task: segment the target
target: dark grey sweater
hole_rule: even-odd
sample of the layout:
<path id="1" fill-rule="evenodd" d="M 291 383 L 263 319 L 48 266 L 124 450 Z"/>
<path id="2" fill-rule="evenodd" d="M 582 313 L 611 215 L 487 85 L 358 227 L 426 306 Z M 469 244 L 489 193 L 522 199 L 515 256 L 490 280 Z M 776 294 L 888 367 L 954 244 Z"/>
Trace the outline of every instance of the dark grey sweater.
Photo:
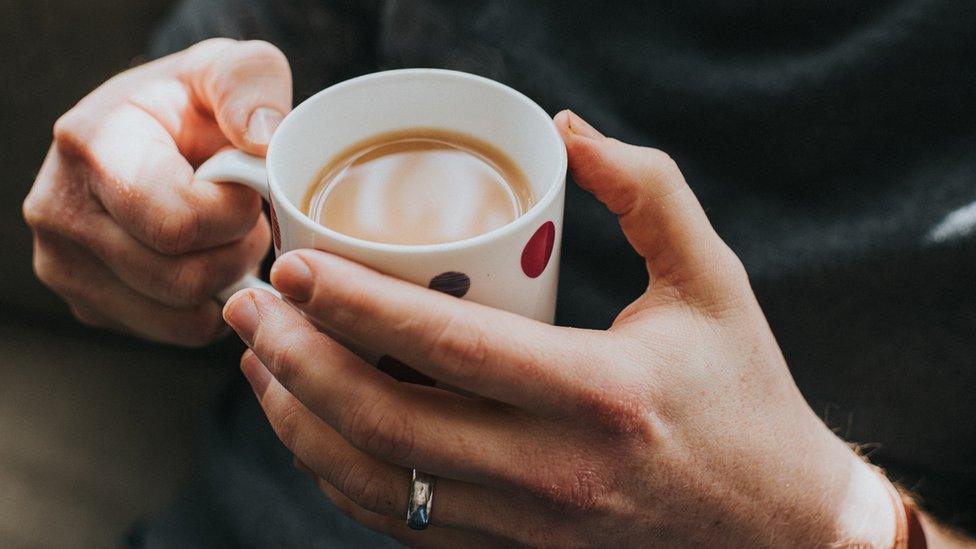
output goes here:
<path id="1" fill-rule="evenodd" d="M 626 141 L 660 147 L 675 156 L 720 234 L 745 262 L 755 290 L 805 397 L 840 435 L 875 449 L 872 459 L 920 494 L 924 505 L 947 522 L 976 532 L 976 155 L 976 3 L 962 0 L 894 1 L 712 1 L 606 2 L 444 1 L 188 0 L 175 12 L 155 41 L 155 54 L 169 53 L 208 36 L 267 39 L 279 45 L 293 62 L 297 101 L 337 80 L 378 69 L 415 66 L 454 68 L 489 76 L 519 88 L 552 112 L 571 107 L 606 133 Z M 152 546 L 235 545 L 266 547 L 381 543 L 333 512 L 312 486 L 290 468 L 289 457 L 269 432 L 251 394 L 238 383 L 221 396 L 203 431 L 200 471 L 185 497 L 166 514 L 139 530 L 133 539 Z M 614 219 L 591 196 L 569 186 L 558 318 L 561 324 L 605 328 L 620 309 L 641 292 L 647 279 L 641 261 L 629 248 Z"/>

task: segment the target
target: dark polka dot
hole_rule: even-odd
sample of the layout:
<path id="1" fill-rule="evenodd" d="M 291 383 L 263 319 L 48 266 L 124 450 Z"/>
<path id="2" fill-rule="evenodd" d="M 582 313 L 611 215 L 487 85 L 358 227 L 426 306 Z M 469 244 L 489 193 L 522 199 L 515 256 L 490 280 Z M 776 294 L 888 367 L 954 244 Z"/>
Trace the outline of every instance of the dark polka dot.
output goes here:
<path id="1" fill-rule="evenodd" d="M 532 236 L 524 247 L 521 257 L 521 264 L 523 272 L 530 278 L 535 278 L 541 275 L 544 271 L 550 259 L 553 249 L 555 237 L 555 227 L 552 221 L 546 221 Z"/>
<path id="2" fill-rule="evenodd" d="M 417 371 L 396 359 L 388 355 L 384 355 L 379 360 L 377 364 L 377 368 L 388 375 L 401 382 L 410 383 L 427 386 L 434 386 L 435 380 Z"/>
<path id="3" fill-rule="evenodd" d="M 465 273 L 451 271 L 442 273 L 432 278 L 428 286 L 431 289 L 457 297 L 462 297 L 469 291 L 471 283 L 469 278 Z"/>

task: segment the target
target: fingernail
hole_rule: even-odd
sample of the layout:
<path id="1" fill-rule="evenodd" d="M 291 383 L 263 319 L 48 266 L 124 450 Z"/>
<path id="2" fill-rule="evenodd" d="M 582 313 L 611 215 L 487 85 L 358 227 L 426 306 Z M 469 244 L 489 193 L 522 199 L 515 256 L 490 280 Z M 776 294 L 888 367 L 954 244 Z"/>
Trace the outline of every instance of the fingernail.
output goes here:
<path id="1" fill-rule="evenodd" d="M 242 357 L 241 366 L 241 370 L 251 386 L 254 393 L 259 400 L 261 399 L 270 382 L 272 375 L 251 350 L 247 350 Z"/>
<path id="2" fill-rule="evenodd" d="M 594 128 L 582 118 L 571 111 L 568 111 L 568 127 L 574 134 L 589 138 L 596 139 L 602 138 L 605 136 Z"/>
<path id="3" fill-rule="evenodd" d="M 299 254 L 285 254 L 276 261 L 271 270 L 271 281 L 274 287 L 291 300 L 298 302 L 305 302 L 311 297 L 313 282 L 312 272 L 307 263 Z"/>
<path id="4" fill-rule="evenodd" d="M 253 336 L 258 324 L 258 312 L 253 292 L 249 290 L 242 290 L 231 297 L 224 307 L 223 312 L 223 316 L 225 320 L 248 346 L 252 346 Z"/>
<path id="5" fill-rule="evenodd" d="M 274 132 L 283 119 L 283 115 L 278 110 L 265 107 L 259 107 L 251 115 L 248 123 L 247 134 L 247 138 L 250 143 L 258 145 L 268 145 Z"/>

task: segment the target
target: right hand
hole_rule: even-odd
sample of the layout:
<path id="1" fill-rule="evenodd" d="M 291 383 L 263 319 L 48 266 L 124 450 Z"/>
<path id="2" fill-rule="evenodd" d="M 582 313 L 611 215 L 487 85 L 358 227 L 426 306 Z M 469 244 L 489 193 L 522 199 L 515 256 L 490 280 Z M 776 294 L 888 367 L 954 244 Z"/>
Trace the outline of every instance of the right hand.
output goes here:
<path id="1" fill-rule="evenodd" d="M 255 271 L 269 248 L 269 227 L 261 211 L 260 196 L 244 186 L 194 180 L 194 167 L 222 148 L 230 145 L 263 157 L 272 133 L 292 105 L 291 73 L 286 57 L 270 43 L 212 39 L 170 56 L 120 74 L 98 88 L 56 122 L 52 147 L 23 206 L 24 217 L 34 232 L 34 268 L 39 279 L 67 301 L 75 317 L 85 324 L 131 333 L 155 341 L 188 346 L 204 346 L 224 331 L 219 306 L 212 296 L 247 273 Z"/>

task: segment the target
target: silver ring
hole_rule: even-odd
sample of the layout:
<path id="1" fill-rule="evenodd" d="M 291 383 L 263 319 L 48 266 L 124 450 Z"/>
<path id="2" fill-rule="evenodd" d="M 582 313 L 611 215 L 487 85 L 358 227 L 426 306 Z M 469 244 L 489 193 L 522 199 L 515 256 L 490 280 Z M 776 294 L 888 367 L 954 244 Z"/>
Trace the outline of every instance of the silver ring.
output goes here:
<path id="1" fill-rule="evenodd" d="M 410 493 L 408 502 L 406 519 L 408 527 L 414 530 L 423 530 L 429 525 L 430 519 L 430 513 L 434 487 L 436 477 L 413 469 Z"/>

